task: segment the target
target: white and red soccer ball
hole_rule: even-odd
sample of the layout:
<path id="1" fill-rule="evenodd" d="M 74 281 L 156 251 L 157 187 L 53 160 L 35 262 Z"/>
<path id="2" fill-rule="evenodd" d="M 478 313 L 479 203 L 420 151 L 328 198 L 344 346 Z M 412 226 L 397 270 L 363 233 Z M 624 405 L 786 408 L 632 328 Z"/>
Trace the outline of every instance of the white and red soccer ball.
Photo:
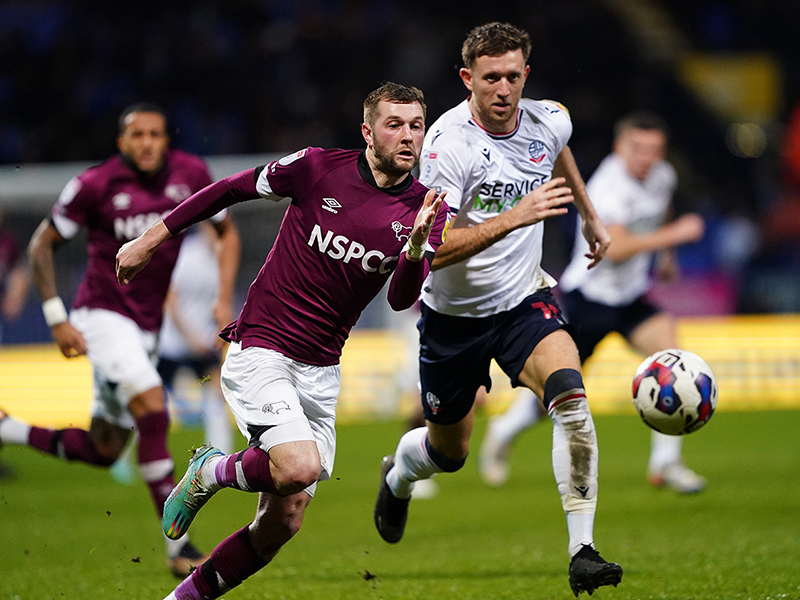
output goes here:
<path id="1" fill-rule="evenodd" d="M 670 349 L 657 352 L 645 359 L 637 369 L 633 382 L 633 401 L 637 411 L 644 422 L 653 429 L 662 433 L 672 435 L 681 435 L 693 432 L 702 427 L 712 416 L 717 404 L 718 390 L 716 379 L 709 365 L 696 354 L 681 349 Z"/>

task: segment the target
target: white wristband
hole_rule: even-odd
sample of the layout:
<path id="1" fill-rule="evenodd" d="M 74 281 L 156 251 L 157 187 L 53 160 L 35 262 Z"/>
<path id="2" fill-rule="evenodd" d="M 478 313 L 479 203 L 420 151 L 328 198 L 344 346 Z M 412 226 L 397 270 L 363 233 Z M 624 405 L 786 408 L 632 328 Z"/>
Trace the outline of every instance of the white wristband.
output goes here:
<path id="1" fill-rule="evenodd" d="M 61 297 L 55 296 L 42 303 L 42 308 L 46 323 L 50 328 L 68 320 L 68 314 Z"/>
<path id="2" fill-rule="evenodd" d="M 412 260 L 417 261 L 423 257 L 425 249 L 424 246 L 418 246 L 414 244 L 409 242 L 407 248 L 407 257 Z"/>

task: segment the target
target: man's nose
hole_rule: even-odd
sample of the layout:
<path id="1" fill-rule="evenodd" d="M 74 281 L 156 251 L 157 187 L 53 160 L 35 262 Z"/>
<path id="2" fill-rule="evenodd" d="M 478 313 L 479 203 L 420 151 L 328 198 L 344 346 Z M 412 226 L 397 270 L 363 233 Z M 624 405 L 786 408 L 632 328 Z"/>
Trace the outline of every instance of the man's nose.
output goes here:
<path id="1" fill-rule="evenodd" d="M 510 86 L 508 80 L 505 78 L 501 78 L 498 84 L 497 95 L 504 97 L 510 95 Z"/>

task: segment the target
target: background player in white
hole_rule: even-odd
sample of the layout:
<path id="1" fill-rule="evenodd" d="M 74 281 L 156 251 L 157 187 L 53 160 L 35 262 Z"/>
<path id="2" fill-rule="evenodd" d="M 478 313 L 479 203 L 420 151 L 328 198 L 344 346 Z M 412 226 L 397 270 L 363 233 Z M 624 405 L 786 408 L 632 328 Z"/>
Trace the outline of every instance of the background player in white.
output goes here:
<path id="1" fill-rule="evenodd" d="M 161 108 L 151 103 L 139 103 L 126 108 L 120 116 L 118 142 L 119 154 L 69 180 L 50 216 L 36 230 L 28 246 L 32 278 L 43 301 L 44 316 L 62 353 L 68 358 L 86 354 L 93 367 L 94 387 L 91 424 L 88 431 L 72 427 L 59 430 L 33 426 L 0 412 L 0 442 L 24 444 L 60 458 L 109 468 L 122 452 L 134 428 L 138 435 L 137 462 L 160 518 L 165 500 L 174 485 L 174 464 L 167 445 L 168 420 L 161 380 L 155 368 L 157 334 L 161 324 L 164 300 L 182 237 L 175 237 L 153 265 L 153 278 L 124 289 L 116 284 L 114 258 L 121 244 L 134 238 L 195 191 L 209 184 L 212 179 L 204 162 L 198 157 L 169 147 L 166 116 Z M 88 263 L 69 315 L 57 291 L 54 251 L 78 233 L 84 227 L 88 234 Z M 232 282 L 238 268 L 239 238 L 231 217 L 223 213 L 215 217 L 215 226 L 224 248 L 220 255 L 220 269 L 227 274 L 223 280 Z M 166 538 L 168 566 L 176 576 L 183 577 L 205 558 L 188 540 L 174 541 Z M 220 289 L 221 303 L 231 303 L 232 289 Z"/>
<path id="2" fill-rule="evenodd" d="M 481 384 L 491 389 L 490 362 L 494 357 L 515 386 L 524 385 L 542 397 L 554 421 L 553 466 L 569 527 L 570 584 L 575 594 L 620 582 L 622 567 L 605 561 L 592 546 L 597 487 L 597 442 L 592 418 L 586 400 L 577 352 L 549 288 L 556 282 L 540 268 L 544 219 L 567 213 L 565 204 L 574 200 L 583 221 L 590 265 L 596 264 L 606 251 L 610 238 L 587 196 L 567 143 L 573 129 L 567 110 L 556 102 L 521 99 L 529 68 L 526 63 L 531 48 L 526 32 L 507 24 L 491 23 L 475 28 L 463 43 L 461 77 L 472 96 L 437 119 L 426 136 L 421 165 L 421 181 L 445 193 L 453 220 L 447 241 L 438 252 L 421 298 L 420 368 L 426 425 L 403 435 L 394 456 L 384 458 L 374 520 L 383 539 L 396 543 L 403 535 L 413 483 L 437 473 L 457 471 L 465 463 L 473 422 L 474 398 Z"/>
<path id="3" fill-rule="evenodd" d="M 205 223 L 200 223 L 188 231 L 182 245 L 172 277 L 165 305 L 165 317 L 159 338 L 159 359 L 157 368 L 168 391 L 173 409 L 184 404 L 175 385 L 176 376 L 181 369 L 191 369 L 199 384 L 201 405 L 200 413 L 206 442 L 229 454 L 233 449 L 232 425 L 229 412 L 220 389 L 220 372 L 221 354 L 224 342 L 218 337 L 218 332 L 233 319 L 229 306 L 221 307 L 216 304 L 221 281 L 218 265 L 218 246 L 212 227 Z"/>
<path id="4" fill-rule="evenodd" d="M 578 234 L 572 259 L 561 279 L 562 301 L 568 319 L 576 328 L 576 339 L 581 361 L 587 360 L 598 343 L 610 332 L 618 331 L 635 350 L 646 356 L 660 350 L 678 347 L 675 320 L 670 314 L 653 305 L 645 296 L 652 286 L 649 272 L 655 256 L 655 275 L 659 280 L 669 282 L 676 279 L 679 270 L 673 247 L 700 240 L 704 232 L 703 219 L 697 214 L 686 214 L 670 222 L 671 203 L 677 180 L 674 168 L 665 160 L 668 139 L 666 124 L 657 116 L 647 112 L 636 112 L 623 118 L 615 125 L 613 152 L 603 160 L 587 183 L 587 189 L 600 216 L 607 225 L 613 240 L 605 261 L 592 271 L 586 270 L 585 244 Z M 506 455 L 515 435 L 539 420 L 538 400 L 530 395 L 516 400 L 508 414 L 490 422 L 480 456 L 481 472 L 488 484 L 501 485 L 508 473 Z M 681 493 L 699 492 L 705 487 L 705 480 L 683 464 L 681 457 L 682 437 L 666 435 L 652 431 L 648 476 L 653 485 L 670 487 Z"/>
<path id="5" fill-rule="evenodd" d="M 391 277 L 387 300 L 396 311 L 408 308 L 417 300 L 430 258 L 442 241 L 447 220 L 447 212 L 437 213 L 442 201 L 409 174 L 418 161 L 424 135 L 425 102 L 420 90 L 389 82 L 368 95 L 364 103 L 363 136 L 367 144 L 366 152 L 308 148 L 258 169 L 252 169 L 218 182 L 195 195 L 138 239 L 122 248 L 118 256 L 118 280 L 125 284 L 145 266 L 161 242 L 204 216 L 238 201 L 262 197 L 276 201 L 289 196 L 291 200 L 274 245 L 251 288 L 238 320 L 222 331 L 231 344 L 222 369 L 223 392 L 251 448 L 228 457 L 208 445 L 197 450 L 187 472 L 166 503 L 163 527 L 170 537 L 180 539 L 205 501 L 222 486 L 260 493 L 255 521 L 219 544 L 207 561 L 169 595 L 168 599 L 195 600 L 216 598 L 265 566 L 300 528 L 303 514 L 316 489 L 316 481 L 330 478 L 335 455 L 335 408 L 339 387 L 339 360 L 343 344 L 361 312 Z"/>

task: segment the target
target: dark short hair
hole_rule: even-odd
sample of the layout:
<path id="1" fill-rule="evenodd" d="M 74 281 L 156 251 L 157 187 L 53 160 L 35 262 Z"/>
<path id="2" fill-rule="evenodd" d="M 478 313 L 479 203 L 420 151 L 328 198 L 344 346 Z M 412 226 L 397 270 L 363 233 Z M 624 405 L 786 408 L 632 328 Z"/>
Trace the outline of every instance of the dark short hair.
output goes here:
<path id="1" fill-rule="evenodd" d="M 167 122 L 167 117 L 166 113 L 158 104 L 151 102 L 144 101 L 135 103 L 125 108 L 121 113 L 118 120 L 118 126 L 120 135 L 125 130 L 127 117 L 131 114 L 136 112 L 141 113 L 155 113 L 160 114 Z"/>
<path id="2" fill-rule="evenodd" d="M 666 138 L 669 138 L 669 130 L 668 126 L 663 118 L 656 114 L 645 110 L 639 110 L 630 113 L 622 117 L 615 123 L 613 132 L 615 140 L 620 138 L 626 132 L 632 129 L 647 130 L 653 131 L 654 130 L 662 132 Z"/>
<path id="3" fill-rule="evenodd" d="M 524 59 L 527 63 L 531 48 L 530 38 L 527 32 L 508 23 L 491 22 L 474 28 L 468 35 L 462 46 L 462 59 L 465 67 L 471 69 L 476 59 L 481 56 L 499 56 L 511 51 L 521 50 Z"/>
<path id="4" fill-rule="evenodd" d="M 384 100 L 393 103 L 404 104 L 419 103 L 423 111 L 423 118 L 426 114 L 427 107 L 426 105 L 423 92 L 418 88 L 411 86 L 407 86 L 389 81 L 372 91 L 364 100 L 363 107 L 364 122 L 372 126 L 376 117 L 376 113 L 379 102 Z"/>

